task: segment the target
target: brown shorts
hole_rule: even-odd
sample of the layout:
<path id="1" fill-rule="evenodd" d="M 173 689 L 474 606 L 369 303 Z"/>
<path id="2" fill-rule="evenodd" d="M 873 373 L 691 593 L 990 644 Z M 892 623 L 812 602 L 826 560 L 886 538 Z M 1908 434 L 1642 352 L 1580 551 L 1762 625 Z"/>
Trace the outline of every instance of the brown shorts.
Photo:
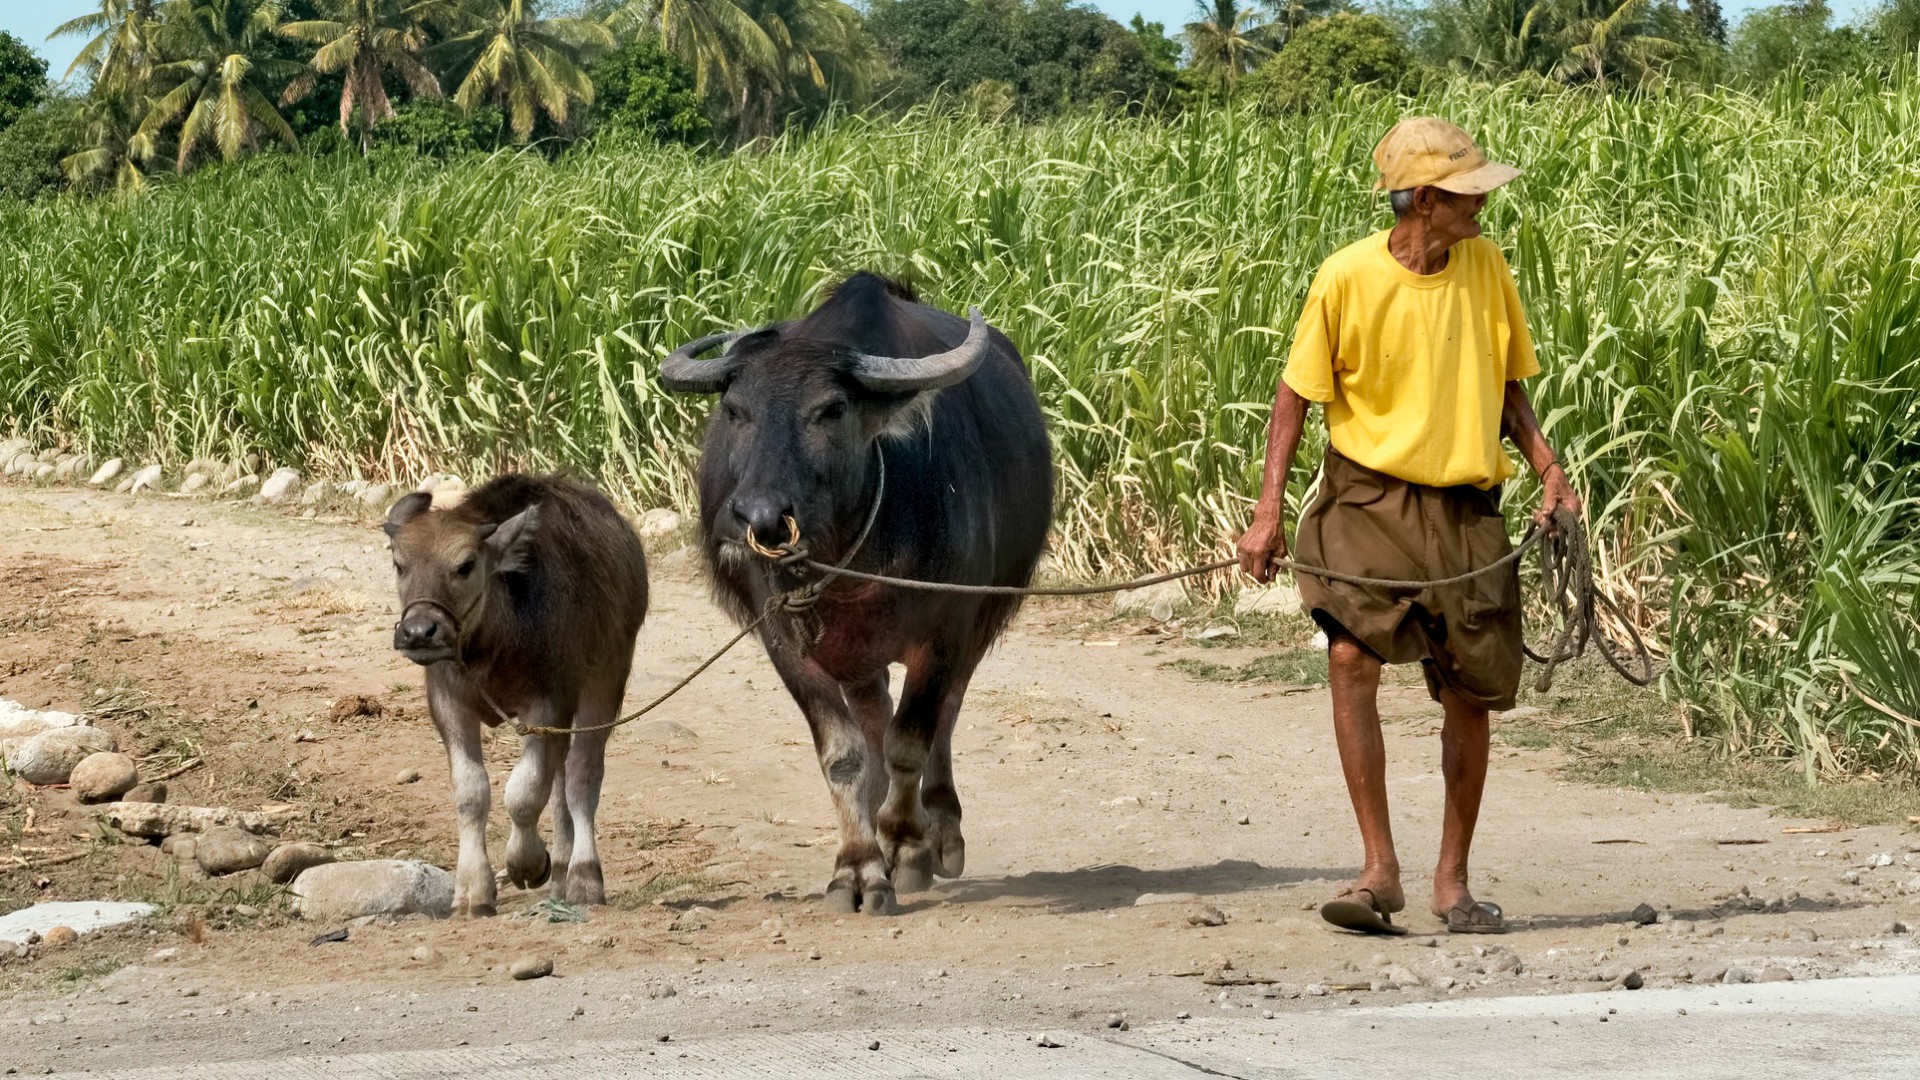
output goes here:
<path id="1" fill-rule="evenodd" d="M 1430 580 L 1454 576 L 1495 562 L 1512 550 L 1499 507 L 1499 491 L 1463 486 L 1441 488 L 1413 484 L 1358 464 L 1328 449 L 1321 488 L 1300 519 L 1295 550 L 1298 561 L 1359 576 L 1403 580 Z M 1329 635 L 1347 632 L 1388 664 L 1421 660 L 1429 689 L 1436 701 L 1447 688 L 1469 702 L 1495 711 L 1513 708 L 1522 670 L 1523 652 L 1517 565 L 1445 589 L 1393 590 L 1355 586 L 1300 574 L 1297 580 L 1304 607 Z"/>

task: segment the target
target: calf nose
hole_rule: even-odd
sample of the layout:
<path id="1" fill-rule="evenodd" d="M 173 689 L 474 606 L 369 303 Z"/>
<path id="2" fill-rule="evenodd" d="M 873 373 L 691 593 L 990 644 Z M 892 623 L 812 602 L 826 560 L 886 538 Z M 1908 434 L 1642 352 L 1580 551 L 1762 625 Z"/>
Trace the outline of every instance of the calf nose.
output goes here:
<path id="1" fill-rule="evenodd" d="M 438 621 L 423 613 L 416 613 L 405 616 L 396 627 L 394 635 L 394 648 L 401 650 L 414 650 L 434 647 L 440 644 Z"/>
<path id="2" fill-rule="evenodd" d="M 750 496 L 732 500 L 732 511 L 744 526 L 751 531 L 757 543 L 773 548 L 786 543 L 792 539 L 786 522 L 793 510 L 784 501 L 766 496 Z"/>

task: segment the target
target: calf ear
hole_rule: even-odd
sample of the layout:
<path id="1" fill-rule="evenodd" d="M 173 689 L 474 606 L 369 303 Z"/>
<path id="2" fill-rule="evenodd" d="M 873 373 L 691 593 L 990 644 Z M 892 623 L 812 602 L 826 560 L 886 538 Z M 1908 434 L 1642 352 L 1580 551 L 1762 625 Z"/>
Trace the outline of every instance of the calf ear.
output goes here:
<path id="1" fill-rule="evenodd" d="M 412 519 L 425 512 L 431 507 L 432 495 L 426 492 L 413 492 L 401 498 L 393 504 L 381 529 L 392 539 Z"/>
<path id="2" fill-rule="evenodd" d="M 495 571 L 501 573 L 523 571 L 531 567 L 531 546 L 538 529 L 539 507 L 536 503 L 495 527 L 482 526 L 484 541 L 495 558 Z"/>

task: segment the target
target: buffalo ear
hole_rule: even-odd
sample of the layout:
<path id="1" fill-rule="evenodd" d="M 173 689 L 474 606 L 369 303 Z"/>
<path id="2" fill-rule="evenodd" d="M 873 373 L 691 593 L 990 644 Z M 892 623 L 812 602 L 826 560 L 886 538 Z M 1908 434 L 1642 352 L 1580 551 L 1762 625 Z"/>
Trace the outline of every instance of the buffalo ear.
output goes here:
<path id="1" fill-rule="evenodd" d="M 398 532 L 411 520 L 430 509 L 432 501 L 431 493 L 417 491 L 402 497 L 393 504 L 381 529 L 391 538 L 397 536 Z"/>
<path id="2" fill-rule="evenodd" d="M 481 526 L 481 536 L 495 560 L 494 570 L 499 573 L 523 571 L 531 567 L 531 548 L 539 525 L 539 507 L 536 503 L 496 526 Z"/>

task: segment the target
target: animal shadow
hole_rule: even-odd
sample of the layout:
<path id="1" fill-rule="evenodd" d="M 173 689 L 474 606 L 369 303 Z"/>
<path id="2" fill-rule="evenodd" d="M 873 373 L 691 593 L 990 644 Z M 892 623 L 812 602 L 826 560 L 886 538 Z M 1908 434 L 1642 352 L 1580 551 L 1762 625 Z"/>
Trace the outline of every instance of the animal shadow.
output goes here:
<path id="1" fill-rule="evenodd" d="M 1213 897 L 1331 878 L 1339 872 L 1333 868 L 1278 867 L 1245 860 L 1225 860 L 1209 865 L 1148 869 L 1122 864 L 1104 864 L 1063 871 L 1033 871 L 1016 875 L 963 879 L 946 884 L 934 894 L 942 902 L 965 903 L 1006 898 L 1040 901 L 1059 912 L 1076 913 L 1133 906 L 1142 894 L 1190 894 Z"/>

